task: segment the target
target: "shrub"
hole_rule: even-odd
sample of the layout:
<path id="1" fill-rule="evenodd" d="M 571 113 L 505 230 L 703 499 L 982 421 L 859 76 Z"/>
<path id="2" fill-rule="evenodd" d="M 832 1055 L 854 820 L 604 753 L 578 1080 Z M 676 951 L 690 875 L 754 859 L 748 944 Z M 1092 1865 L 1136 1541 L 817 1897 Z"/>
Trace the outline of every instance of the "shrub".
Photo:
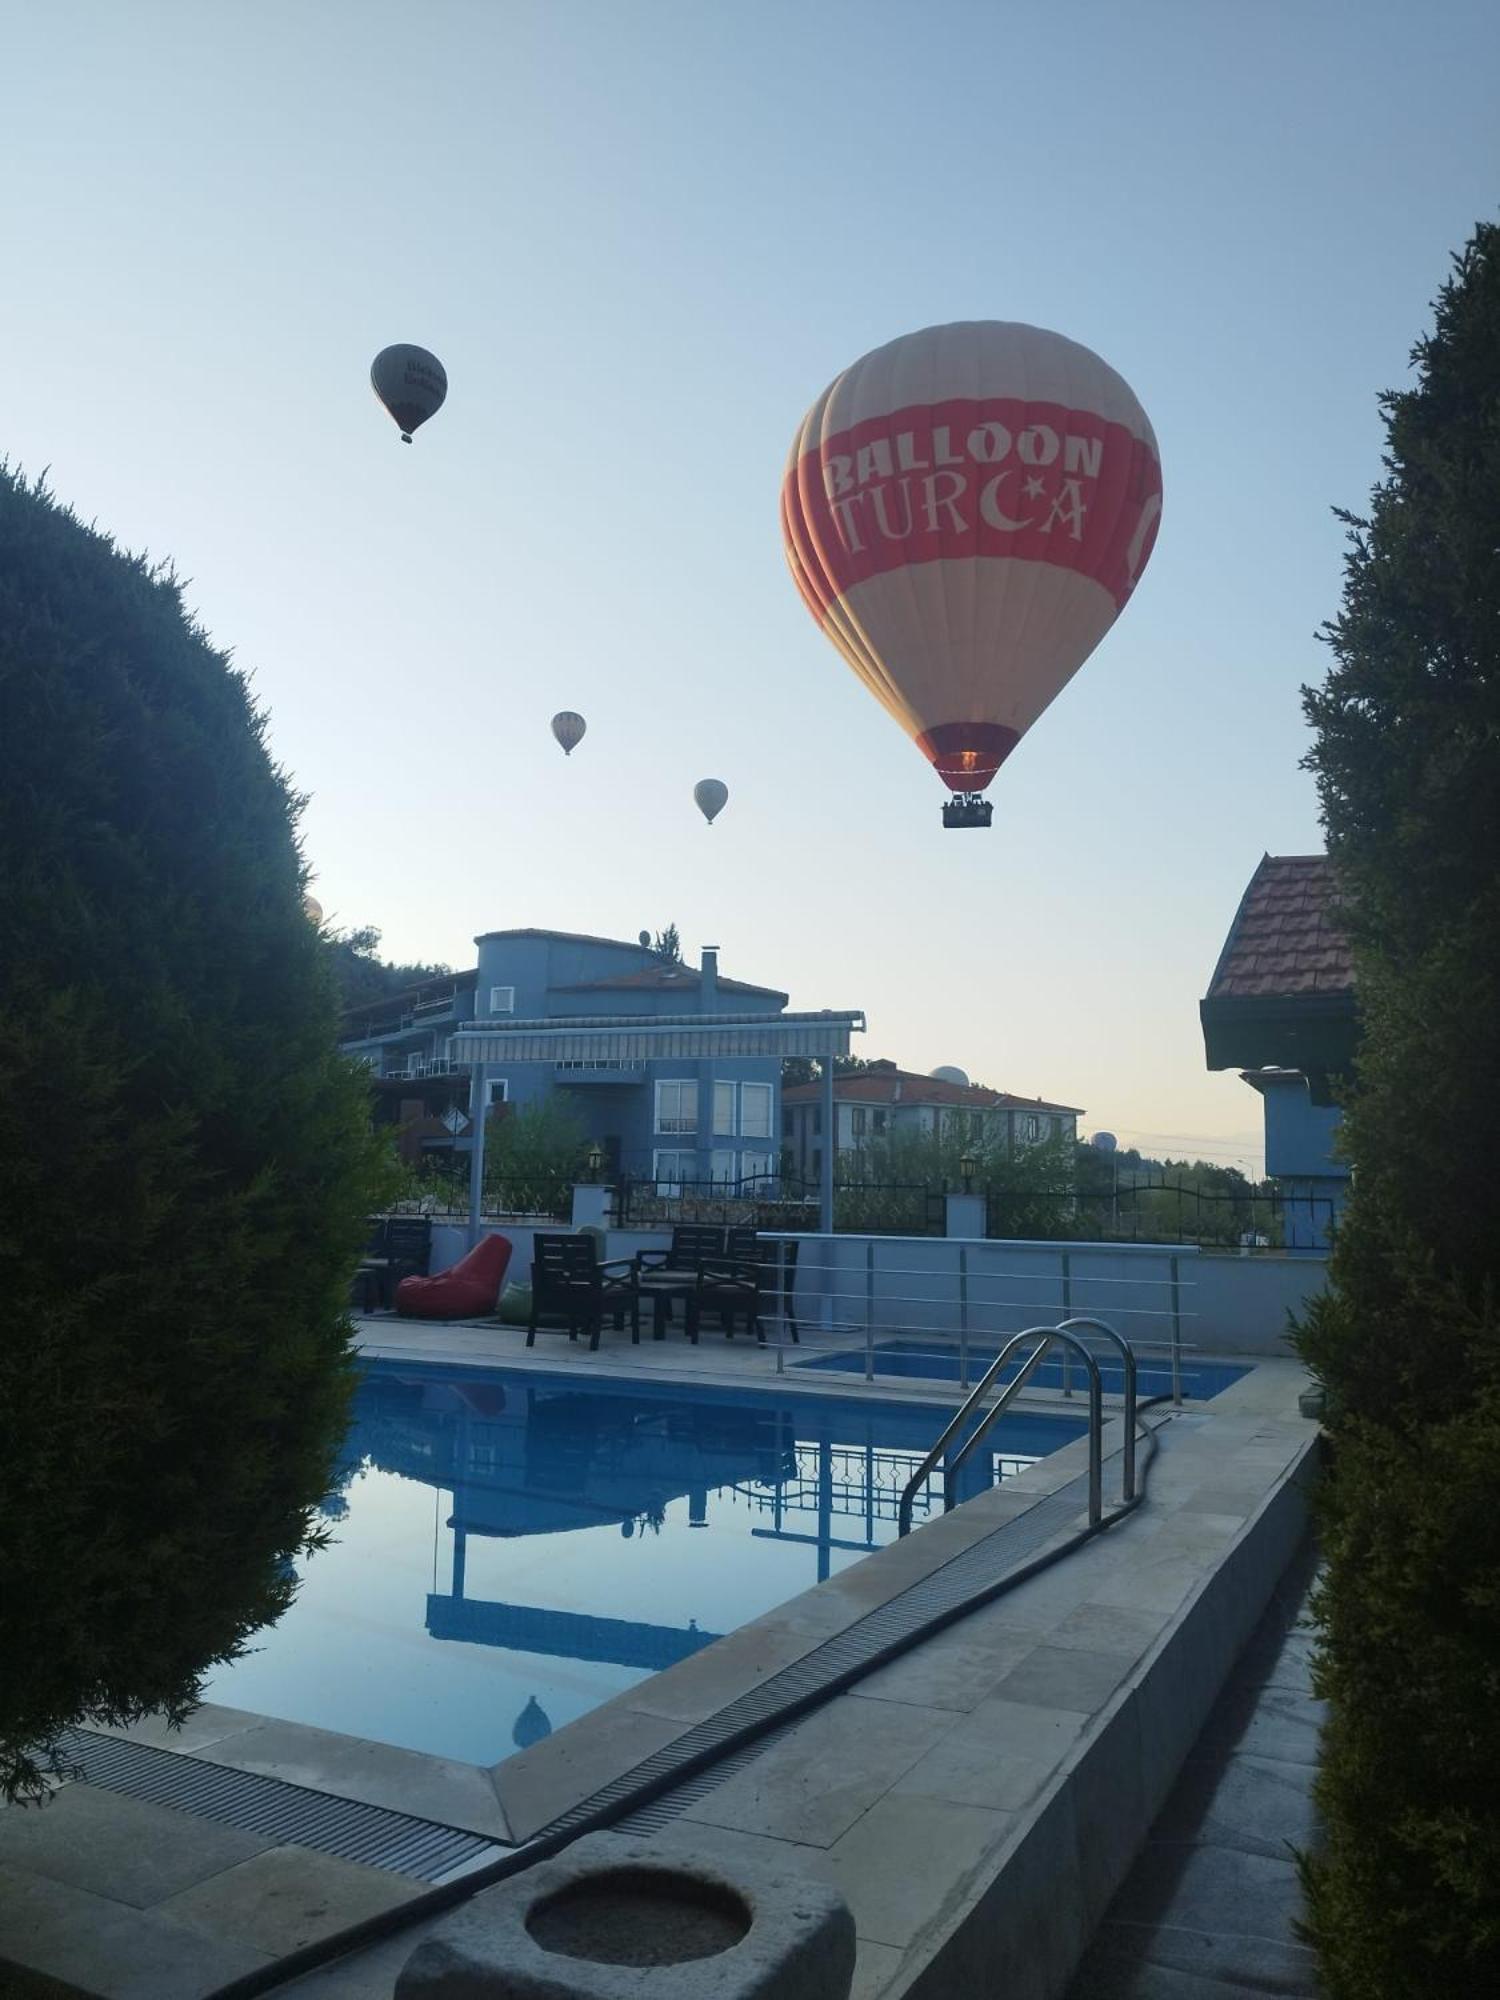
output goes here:
<path id="1" fill-rule="evenodd" d="M 1416 348 L 1417 385 L 1382 399 L 1388 429 L 1387 473 L 1365 522 L 1352 519 L 1343 611 L 1327 633 L 1337 661 L 1324 687 L 1305 698 L 1318 737 L 1311 755 L 1356 954 L 1363 1037 L 1342 1135 L 1355 1177 L 1331 1263 L 1332 1288 L 1301 1326 L 1301 1350 L 1326 1388 L 1335 1460 L 1322 1515 L 1328 1567 L 1315 1601 L 1323 1633 L 1316 1681 L 1333 1705 L 1318 1787 L 1328 1843 L 1307 1866 L 1311 1926 L 1332 2000 L 1392 2000 L 1493 1990 L 1500 1974 L 1500 1204 L 1489 1156 L 1500 1097 L 1500 227 L 1479 228 L 1437 302 L 1434 332 Z"/>
<path id="2" fill-rule="evenodd" d="M 271 760 L 244 680 L 187 615 L 171 572 L 122 553 L 46 495 L 0 467 L 0 736 L 7 761 L 0 796 L 0 1596 L 0 1784 L 8 1797 L 37 1792 L 65 1725 L 185 1711 L 205 1672 L 286 1607 L 345 1424 L 349 1377 L 346 1293 L 379 1177 L 362 1082 L 334 1052 L 335 1000 L 318 934 L 304 913 L 296 798 Z"/>

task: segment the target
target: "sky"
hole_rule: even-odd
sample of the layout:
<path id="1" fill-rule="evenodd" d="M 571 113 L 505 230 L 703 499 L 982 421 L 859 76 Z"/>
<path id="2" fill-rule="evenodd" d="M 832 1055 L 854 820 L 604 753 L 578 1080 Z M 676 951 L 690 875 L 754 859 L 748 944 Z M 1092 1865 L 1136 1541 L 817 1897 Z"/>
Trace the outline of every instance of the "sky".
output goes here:
<path id="1" fill-rule="evenodd" d="M 1500 201 L 1500 11 L 1491 0 L 1260 0 L 1053 0 L 452 0 L 0 2 L 6 75 L 0 251 L 0 452 L 131 547 L 174 559 L 197 617 L 251 676 L 275 753 L 301 792 L 313 892 L 337 925 L 378 925 L 388 957 L 471 964 L 476 933 L 526 924 L 627 938 L 677 922 L 688 956 L 717 943 L 724 973 L 789 989 L 794 1007 L 864 1008 L 863 1052 L 1074 1105 L 1128 1143 L 1259 1167 L 1259 1099 L 1232 1073 L 1206 1073 L 1196 1006 L 1259 856 L 1322 847 L 1298 690 L 1328 670 L 1316 629 L 1338 609 L 1344 535 L 1332 507 L 1361 508 L 1380 473 L 1379 391 L 1401 385 L 1452 253 Z M 819 634 L 787 577 L 776 519 L 782 465 L 801 413 L 839 369 L 899 333 L 956 318 L 1025 319 L 1091 345 L 1129 380 L 1155 424 L 1166 497 L 1154 559 L 1124 616 L 999 775 L 992 831 L 944 832 L 934 773 Z M 448 404 L 407 449 L 369 392 L 369 360 L 397 340 L 432 348 L 449 371 Z M 585 714 L 589 735 L 566 762 L 547 732 L 558 708 Z M 710 829 L 690 799 L 699 777 L 722 777 L 731 801 Z"/>

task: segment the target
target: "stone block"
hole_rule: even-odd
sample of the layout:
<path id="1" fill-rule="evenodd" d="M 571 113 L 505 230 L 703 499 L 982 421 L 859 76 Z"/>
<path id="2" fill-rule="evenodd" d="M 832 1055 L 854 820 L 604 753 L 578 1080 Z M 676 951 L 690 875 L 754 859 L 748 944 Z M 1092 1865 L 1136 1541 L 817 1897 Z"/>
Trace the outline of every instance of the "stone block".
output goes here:
<path id="1" fill-rule="evenodd" d="M 710 1991 L 720 2000 L 846 2000 L 855 1964 L 855 1925 L 846 1903 L 828 1884 L 746 1854 L 742 1846 L 720 1856 L 706 1828 L 692 1853 L 610 1834 L 587 1836 L 558 1857 L 482 1893 L 420 1945 L 396 1980 L 396 2000 L 648 2000 L 697 2000 Z"/>

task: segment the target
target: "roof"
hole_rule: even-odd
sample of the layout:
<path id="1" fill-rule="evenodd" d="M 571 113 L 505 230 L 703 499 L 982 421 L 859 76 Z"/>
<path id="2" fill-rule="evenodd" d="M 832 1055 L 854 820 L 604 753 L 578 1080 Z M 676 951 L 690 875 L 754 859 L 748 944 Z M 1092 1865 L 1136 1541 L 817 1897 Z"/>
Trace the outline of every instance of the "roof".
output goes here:
<path id="1" fill-rule="evenodd" d="M 1199 1011 L 1209 1069 L 1296 1070 L 1307 1076 L 1316 1103 L 1328 1102 L 1329 1077 L 1348 1073 L 1354 1058 L 1358 1032 L 1354 966 L 1348 937 L 1339 921 L 1337 880 L 1327 855 L 1265 856 L 1247 885 Z"/>
<path id="2" fill-rule="evenodd" d="M 1337 884 L 1327 855 L 1279 856 L 1264 855 L 1245 892 L 1209 985 L 1208 1000 L 1353 993 L 1354 975 L 1350 945 L 1336 915 Z"/>
<path id="3" fill-rule="evenodd" d="M 663 964 L 632 973 L 557 986 L 551 990 L 565 992 L 581 992 L 599 990 L 691 990 L 701 986 L 702 976 L 698 969 L 677 964 Z M 716 981 L 718 991 L 765 997 L 786 1004 L 789 996 L 778 990 L 721 976 Z"/>
<path id="4" fill-rule="evenodd" d="M 508 1062 L 616 1062 L 746 1056 L 781 1059 L 789 1056 L 834 1057 L 848 1054 L 850 1032 L 864 1031 L 863 1012 L 823 1010 L 803 1013 L 731 1012 L 704 1015 L 556 1016 L 534 1021 L 459 1023 L 449 1045 L 452 1061 L 468 1066 Z"/>
<path id="5" fill-rule="evenodd" d="M 494 930 L 480 934 L 474 940 L 476 944 L 503 939 L 538 939 L 564 942 L 601 945 L 637 953 L 650 948 L 641 946 L 637 940 L 625 940 L 539 927 L 522 927 Z"/>
<path id="6" fill-rule="evenodd" d="M 921 1105 L 1014 1110 L 1082 1115 L 1082 1108 L 973 1085 L 960 1086 L 919 1073 L 903 1071 L 891 1063 L 835 1078 L 833 1089 L 836 1102 Z M 821 1102 L 822 1084 L 815 1082 L 782 1088 L 783 1106 Z"/>

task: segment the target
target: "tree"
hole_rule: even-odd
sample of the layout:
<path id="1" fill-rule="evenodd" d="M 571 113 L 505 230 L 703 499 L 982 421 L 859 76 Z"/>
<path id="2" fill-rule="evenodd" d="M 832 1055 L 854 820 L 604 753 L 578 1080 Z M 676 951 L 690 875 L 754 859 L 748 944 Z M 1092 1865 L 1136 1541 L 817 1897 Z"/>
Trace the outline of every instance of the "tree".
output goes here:
<path id="1" fill-rule="evenodd" d="M 323 946 L 303 910 L 304 872 L 294 833 L 301 804 L 271 760 L 244 678 L 188 617 L 171 571 L 124 554 L 35 486 L 0 468 L 0 943 L 0 1598 L 0 1787 L 8 1797 L 36 1793 L 68 1723 L 182 1714 L 195 1701 L 202 1673 L 286 1609 L 343 1431 L 350 1374 L 346 1294 L 380 1178 L 363 1083 L 335 1051 L 336 1003 Z"/>
<path id="2" fill-rule="evenodd" d="M 347 1009 L 373 1003 L 427 980 L 451 976 L 452 967 L 442 963 L 390 963 L 378 957 L 381 932 L 371 925 L 345 931 L 325 933 L 325 947 L 329 954 L 342 1006 Z"/>
<path id="3" fill-rule="evenodd" d="M 1363 1035 L 1342 1126 L 1353 1190 L 1331 1260 L 1331 1289 L 1303 1321 L 1300 1348 L 1326 1389 L 1334 1460 L 1322 1513 L 1327 1572 L 1316 1601 L 1322 1636 L 1317 1682 L 1332 1704 L 1319 1787 L 1327 1846 L 1307 1867 L 1312 1927 L 1332 1999 L 1490 1991 L 1500 1979 L 1500 1247 L 1500 1199 L 1490 1157 L 1500 1094 L 1500 227 L 1479 227 L 1436 302 L 1434 329 L 1414 350 L 1415 386 L 1381 397 L 1387 433 L 1386 473 L 1365 519 L 1350 515 L 1343 609 L 1325 630 L 1335 662 L 1322 688 L 1304 694 L 1316 741 L 1310 755 L 1354 950 Z"/>
<path id="4" fill-rule="evenodd" d="M 653 948 L 655 952 L 669 964 L 676 965 L 681 964 L 681 944 L 679 930 L 675 923 L 670 923 L 665 929 L 657 934 Z"/>

